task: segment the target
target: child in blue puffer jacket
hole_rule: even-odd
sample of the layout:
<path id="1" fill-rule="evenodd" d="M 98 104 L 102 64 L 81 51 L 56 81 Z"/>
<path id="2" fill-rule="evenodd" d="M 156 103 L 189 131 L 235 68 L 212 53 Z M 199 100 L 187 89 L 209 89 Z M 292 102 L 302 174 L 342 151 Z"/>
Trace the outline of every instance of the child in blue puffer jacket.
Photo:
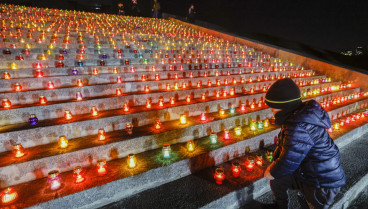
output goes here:
<path id="1" fill-rule="evenodd" d="M 291 79 L 287 78 L 276 81 L 270 88 L 266 94 L 265 100 L 268 106 L 271 107 L 276 119 L 276 123 L 281 125 L 281 130 L 278 136 L 278 142 L 276 150 L 274 152 L 274 161 L 266 170 L 264 176 L 270 180 L 271 189 L 275 197 L 275 205 L 280 209 L 287 209 L 289 200 L 287 191 L 290 189 L 298 190 L 298 198 L 302 208 L 327 209 L 334 201 L 335 197 L 345 183 L 345 174 L 341 164 L 339 149 L 334 143 L 326 130 L 331 127 L 331 121 L 326 111 L 316 101 L 312 100 L 303 103 L 301 100 L 301 95 L 299 87 Z"/>

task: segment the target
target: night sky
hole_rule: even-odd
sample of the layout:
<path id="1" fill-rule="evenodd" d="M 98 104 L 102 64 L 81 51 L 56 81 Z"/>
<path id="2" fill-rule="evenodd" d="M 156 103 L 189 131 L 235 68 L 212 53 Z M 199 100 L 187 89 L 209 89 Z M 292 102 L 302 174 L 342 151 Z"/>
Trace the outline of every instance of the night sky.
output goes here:
<path id="1" fill-rule="evenodd" d="M 357 46 L 368 45 L 368 0 L 337 0 L 333 1 L 325 0 L 282 0 L 278 1 L 272 0 L 160 0 L 162 11 L 167 13 L 185 16 L 191 2 L 194 3 L 198 11 L 198 19 L 221 26 L 230 32 L 241 35 L 252 34 L 259 34 L 276 37 L 305 44 L 316 48 L 339 52 L 343 50 L 354 50 Z M 80 10 L 91 11 L 91 9 L 88 5 L 97 3 L 102 5 L 100 12 L 115 13 L 115 5 L 119 2 L 123 2 L 129 11 L 129 0 L 61 0 L 57 1 L 43 0 L 12 0 L 3 2 L 10 2 L 28 5 Z M 142 16 L 149 16 L 152 0 L 138 0 Z"/>

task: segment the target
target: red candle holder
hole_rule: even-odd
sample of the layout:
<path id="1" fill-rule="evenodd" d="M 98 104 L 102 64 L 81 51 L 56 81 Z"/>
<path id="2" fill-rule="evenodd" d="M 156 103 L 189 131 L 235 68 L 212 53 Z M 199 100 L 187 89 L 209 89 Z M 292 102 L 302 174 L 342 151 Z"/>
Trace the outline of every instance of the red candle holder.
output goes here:
<path id="1" fill-rule="evenodd" d="M 253 171 L 255 165 L 254 158 L 255 157 L 248 156 L 246 162 L 245 161 L 245 166 L 247 171 Z"/>
<path id="2" fill-rule="evenodd" d="M 147 85 L 145 85 L 144 90 L 146 93 L 149 93 L 149 86 Z"/>
<path id="3" fill-rule="evenodd" d="M 233 176 L 234 177 L 236 178 L 240 176 L 241 170 L 240 164 L 236 161 L 232 163 L 232 168 L 231 168 Z"/>
<path id="4" fill-rule="evenodd" d="M 54 85 L 53 82 L 49 81 L 47 87 L 48 85 L 48 89 L 54 89 Z"/>
<path id="5" fill-rule="evenodd" d="M 100 141 L 104 141 L 106 138 L 106 134 L 104 130 L 105 129 L 99 129 L 98 132 L 98 140 Z"/>
<path id="6" fill-rule="evenodd" d="M 97 171 L 99 176 L 102 176 L 107 174 L 107 164 L 105 159 L 101 159 L 97 161 Z"/>
<path id="7" fill-rule="evenodd" d="M 9 99 L 5 98 L 7 99 L 2 99 L 2 106 L 5 108 L 10 108 L 11 107 L 11 103 Z"/>
<path id="8" fill-rule="evenodd" d="M 133 127 L 131 123 L 127 123 L 126 126 L 126 130 L 127 134 L 130 134 L 128 135 L 132 134 Z"/>
<path id="9" fill-rule="evenodd" d="M 9 188 L 4 189 L 0 194 L 2 204 L 9 204 L 13 203 L 18 199 L 18 195 L 17 191 L 13 188 L 11 187 L 7 187 Z"/>
<path id="10" fill-rule="evenodd" d="M 73 169 L 73 173 L 74 183 L 83 183 L 81 182 L 85 181 L 84 172 L 85 171 L 83 171 L 81 166 L 78 166 Z"/>
<path id="11" fill-rule="evenodd" d="M 72 112 L 71 114 L 70 110 L 65 110 L 64 114 L 64 118 L 67 120 L 73 119 L 72 118 Z"/>
<path id="12" fill-rule="evenodd" d="M 221 168 L 216 168 L 214 176 L 214 178 L 217 184 L 222 184 L 222 183 L 225 178 L 224 170 Z"/>
<path id="13" fill-rule="evenodd" d="M 159 130 L 161 128 L 161 124 L 160 119 L 157 119 L 155 122 L 155 129 Z"/>
<path id="14" fill-rule="evenodd" d="M 263 158 L 262 154 L 258 154 L 256 158 L 256 164 L 259 166 L 263 166 Z"/>
<path id="15" fill-rule="evenodd" d="M 17 90 L 18 92 L 22 90 L 22 86 L 18 83 L 16 83 L 14 87 L 16 92 Z"/>
<path id="16" fill-rule="evenodd" d="M 116 94 L 117 96 L 121 96 L 122 94 L 122 90 L 120 88 L 116 88 Z"/>
<path id="17" fill-rule="evenodd" d="M 11 79 L 11 76 L 9 72 L 4 72 L 3 75 L 3 79 Z"/>
<path id="18" fill-rule="evenodd" d="M 21 144 L 17 144 L 13 146 L 13 150 L 14 156 L 18 158 L 24 156 L 25 152 L 24 154 L 24 149 L 22 145 Z"/>

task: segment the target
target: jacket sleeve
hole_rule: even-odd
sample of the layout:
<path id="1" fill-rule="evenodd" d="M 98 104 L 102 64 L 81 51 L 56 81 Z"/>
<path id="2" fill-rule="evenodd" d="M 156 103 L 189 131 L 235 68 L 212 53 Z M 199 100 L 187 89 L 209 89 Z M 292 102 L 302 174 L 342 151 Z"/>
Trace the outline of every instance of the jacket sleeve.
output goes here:
<path id="1" fill-rule="evenodd" d="M 294 172 L 298 168 L 300 164 L 304 159 L 312 147 L 313 147 L 314 143 L 310 136 L 306 127 L 306 124 L 302 123 L 298 123 L 294 124 L 290 124 L 285 128 L 282 141 L 283 141 L 281 151 L 279 156 L 270 166 L 270 171 L 271 175 L 275 178 L 279 178 L 286 175 Z"/>

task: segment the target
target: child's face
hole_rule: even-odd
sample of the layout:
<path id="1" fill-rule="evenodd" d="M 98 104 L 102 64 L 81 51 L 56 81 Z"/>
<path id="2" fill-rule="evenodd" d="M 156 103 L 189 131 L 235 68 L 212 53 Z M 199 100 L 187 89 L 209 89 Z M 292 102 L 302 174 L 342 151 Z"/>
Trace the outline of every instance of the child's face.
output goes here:
<path id="1" fill-rule="evenodd" d="M 283 111 L 280 109 L 271 108 L 271 112 L 272 111 L 274 115 L 278 112 Z"/>

